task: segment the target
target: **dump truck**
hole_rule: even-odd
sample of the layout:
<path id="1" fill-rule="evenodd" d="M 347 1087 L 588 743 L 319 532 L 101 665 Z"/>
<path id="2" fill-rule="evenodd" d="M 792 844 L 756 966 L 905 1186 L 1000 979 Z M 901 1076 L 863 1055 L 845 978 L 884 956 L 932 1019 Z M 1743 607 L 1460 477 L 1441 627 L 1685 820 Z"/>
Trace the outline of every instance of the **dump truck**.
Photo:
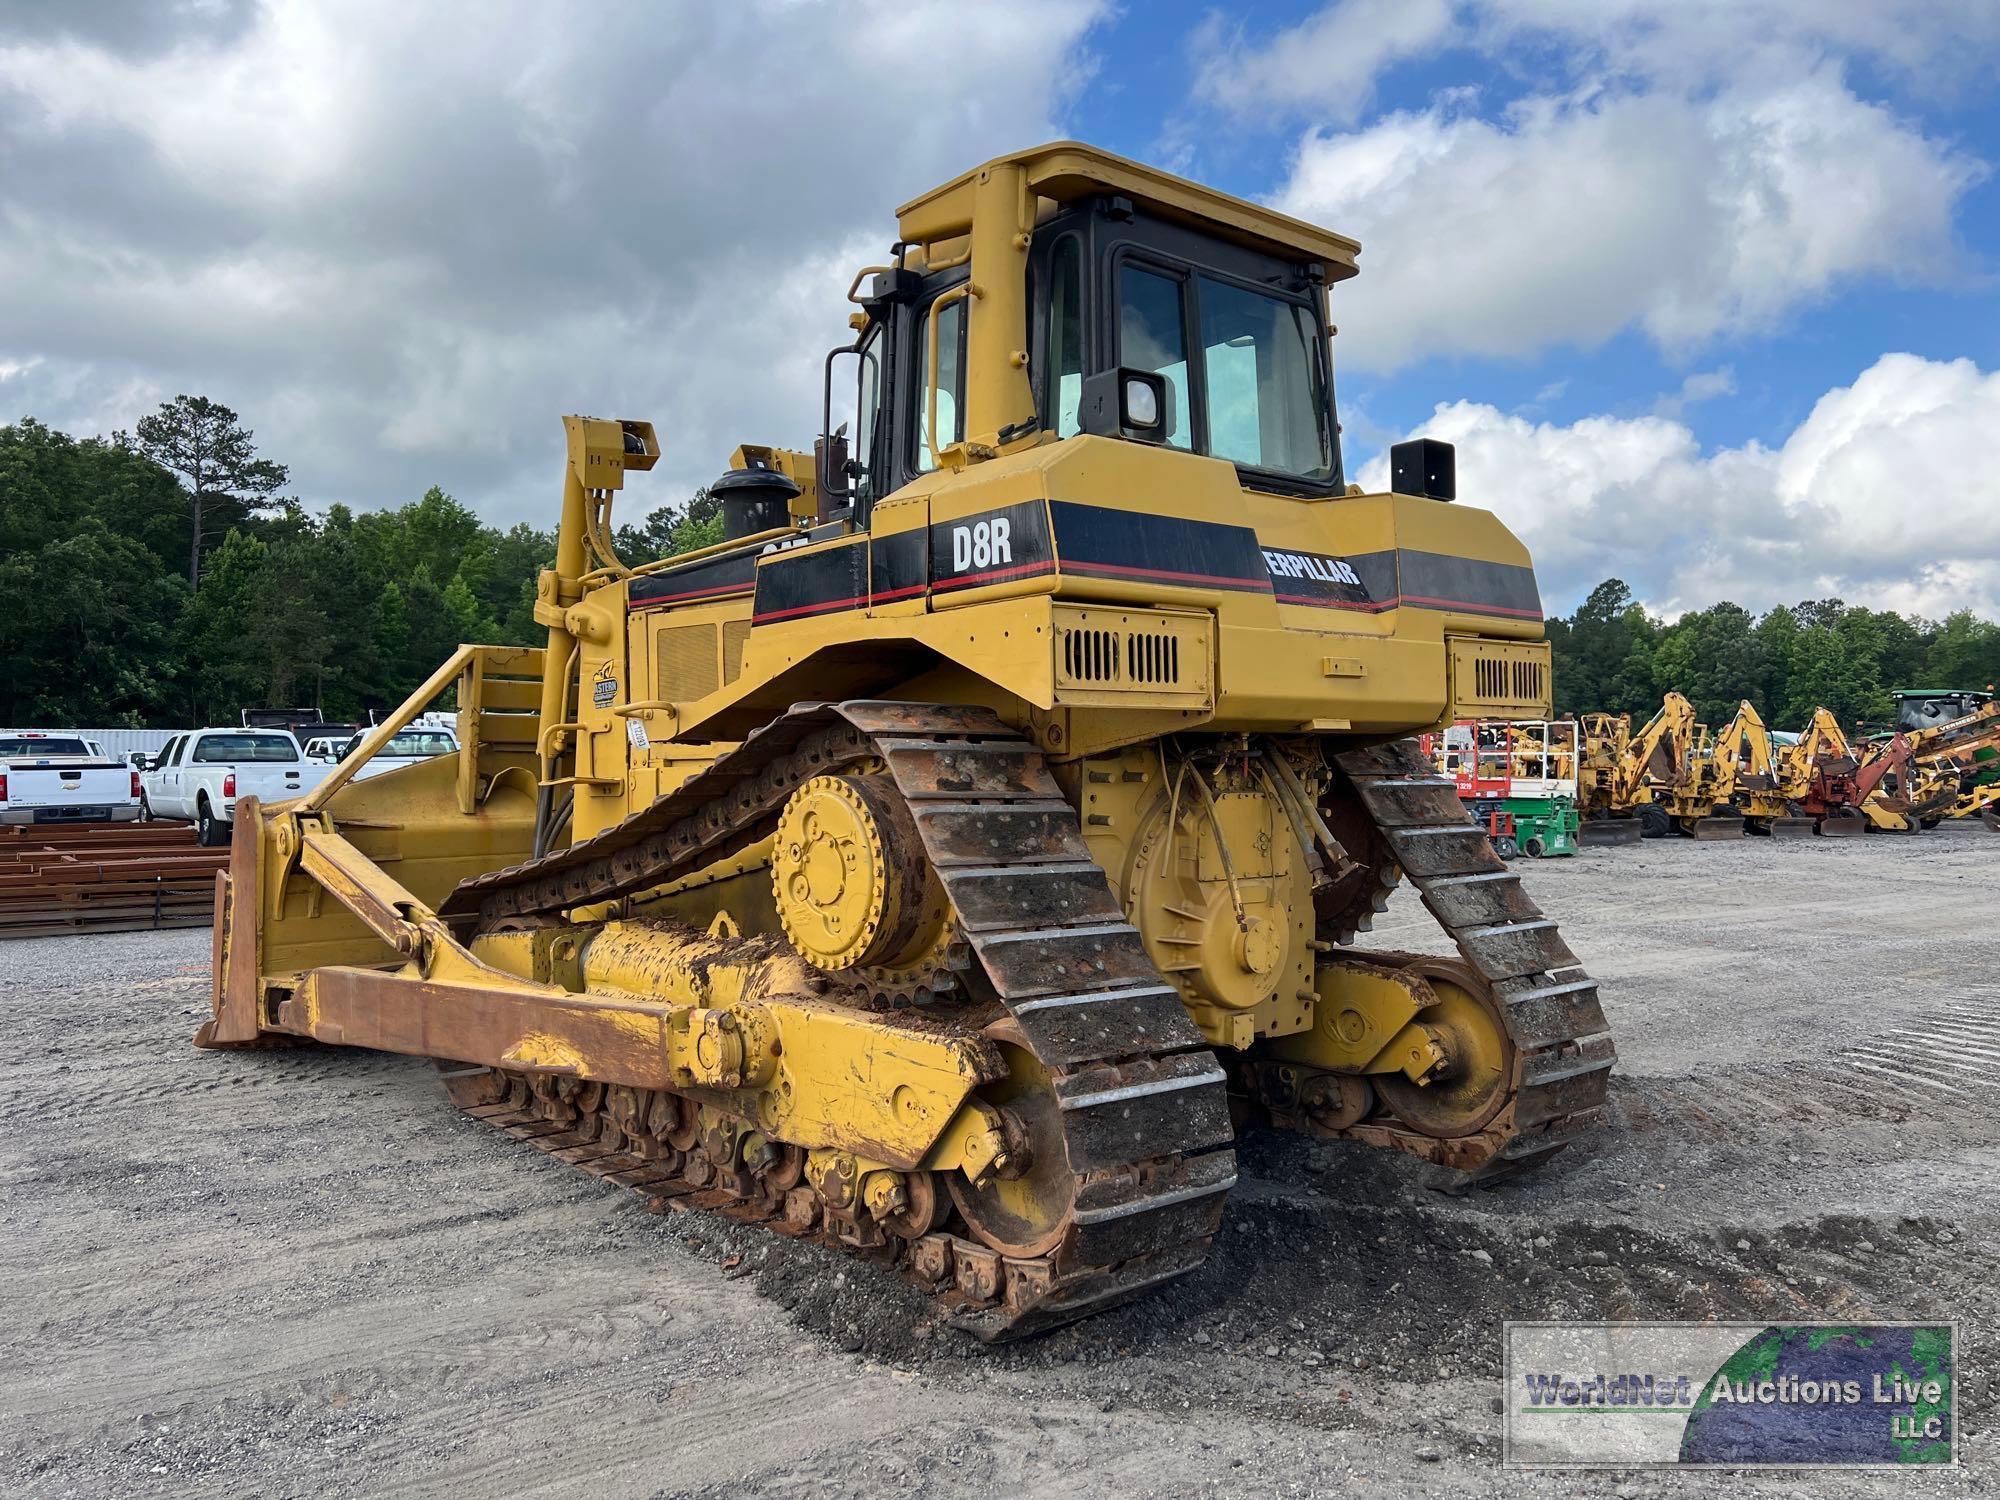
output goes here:
<path id="1" fill-rule="evenodd" d="M 1235 1134 L 1258 1123 L 1384 1148 L 1478 1178 L 1541 1164 L 1600 1124 L 1614 1052 L 1593 980 L 1408 736 L 1462 719 L 1547 717 L 1550 657 L 1530 555 L 1493 513 L 1458 501 L 1448 445 L 1399 445 L 1386 491 L 1348 484 L 1332 390 L 1328 289 L 1357 273 L 1355 241 L 1082 144 L 1058 142 L 992 160 L 902 206 L 890 256 L 856 273 L 812 451 L 744 446 L 721 482 L 725 541 L 675 558 L 623 559 L 613 547 L 612 503 L 662 452 L 649 422 L 568 417 L 557 555 L 536 586 L 545 647 L 463 645 L 309 795 L 270 807 L 240 801 L 220 903 L 207 1048 L 332 1043 L 435 1059 L 450 1099 L 471 1117 L 652 1200 L 733 1214 L 893 1265 L 934 1294 L 948 1320 L 990 1340 L 1044 1329 L 1163 1284 L 1203 1262 L 1236 1176 Z M 1449 958 L 1355 946 L 1404 880 L 1453 941 Z M 356 773 L 434 702 L 456 711 L 457 751 L 365 779 Z"/>

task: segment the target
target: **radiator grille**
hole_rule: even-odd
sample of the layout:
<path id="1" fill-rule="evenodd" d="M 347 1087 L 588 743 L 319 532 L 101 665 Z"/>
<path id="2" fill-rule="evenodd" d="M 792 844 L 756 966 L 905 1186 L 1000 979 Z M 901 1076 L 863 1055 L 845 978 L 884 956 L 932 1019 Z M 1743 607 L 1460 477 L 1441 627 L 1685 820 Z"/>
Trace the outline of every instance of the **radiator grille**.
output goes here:
<path id="1" fill-rule="evenodd" d="M 714 625 L 690 625 L 660 629 L 655 638 L 655 658 L 657 666 L 657 698 L 677 702 L 692 702 L 715 692 L 718 687 L 717 631 Z"/>

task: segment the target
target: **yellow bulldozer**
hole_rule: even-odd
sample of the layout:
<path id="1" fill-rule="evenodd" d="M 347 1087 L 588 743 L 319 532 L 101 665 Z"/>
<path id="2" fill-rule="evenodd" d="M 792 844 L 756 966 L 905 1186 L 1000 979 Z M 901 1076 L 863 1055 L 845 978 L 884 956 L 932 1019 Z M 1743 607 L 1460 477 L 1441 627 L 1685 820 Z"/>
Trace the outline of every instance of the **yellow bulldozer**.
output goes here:
<path id="1" fill-rule="evenodd" d="M 612 545 L 613 498 L 661 455 L 647 422 L 570 417 L 557 555 L 537 585 L 545 648 L 464 645 L 310 795 L 274 806 L 239 803 L 216 931 L 214 1014 L 196 1040 L 213 1048 L 335 1043 L 436 1059 L 450 1100 L 472 1116 L 617 1185 L 854 1249 L 930 1287 L 953 1322 L 991 1340 L 1063 1322 L 1183 1274 L 1203 1260 L 1236 1176 L 1234 1134 L 1256 1122 L 1398 1150 L 1464 1174 L 1499 1175 L 1543 1161 L 1600 1121 L 1614 1053 L 1593 981 L 1406 735 L 1458 720 L 1546 717 L 1550 659 L 1530 556 L 1492 513 L 1459 503 L 1447 445 L 1399 445 L 1390 491 L 1364 494 L 1343 473 L 1331 377 L 1327 288 L 1357 273 L 1352 240 L 1083 145 L 1061 142 L 993 160 L 903 205 L 890 258 L 854 276 L 849 341 L 829 355 L 821 436 L 811 452 L 743 447 L 722 481 L 723 543 L 656 561 L 620 558 Z M 1450 958 L 1351 947 L 1404 878 L 1457 946 Z M 456 710 L 459 751 L 363 780 L 354 773 L 433 702 Z"/>

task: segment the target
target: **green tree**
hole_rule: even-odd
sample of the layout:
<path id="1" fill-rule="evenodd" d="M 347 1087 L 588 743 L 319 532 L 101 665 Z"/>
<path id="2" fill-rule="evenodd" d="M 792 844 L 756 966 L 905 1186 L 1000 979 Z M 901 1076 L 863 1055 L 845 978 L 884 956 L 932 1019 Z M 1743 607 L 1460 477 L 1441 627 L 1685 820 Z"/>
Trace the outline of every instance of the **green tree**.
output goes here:
<path id="1" fill-rule="evenodd" d="M 1651 660 L 1660 630 L 1622 580 L 1612 579 L 1598 585 L 1560 629 L 1551 629 L 1557 712 L 1568 713 L 1599 710 L 1643 716 L 1659 705 Z"/>
<path id="2" fill-rule="evenodd" d="M 1770 710 L 1764 695 L 1765 664 L 1763 644 L 1756 633 L 1754 616 L 1739 606 L 1725 601 L 1705 610 L 1691 611 L 1661 632 L 1652 660 L 1654 692 L 1680 691 L 1690 700 L 1700 721 L 1719 727 L 1733 717 L 1741 701 L 1749 699 L 1762 715 Z"/>
<path id="3" fill-rule="evenodd" d="M 629 565 L 675 556 L 723 541 L 721 500 L 705 488 L 698 490 L 685 505 L 664 505 L 649 512 L 639 524 L 617 527 L 612 544 Z"/>
<path id="4" fill-rule="evenodd" d="M 141 452 L 185 482 L 189 515 L 188 574 L 190 587 L 198 591 L 207 540 L 245 521 L 288 481 L 286 466 L 256 456 L 252 433 L 241 426 L 236 412 L 207 398 L 181 395 L 135 425 L 138 445 Z"/>
<path id="5" fill-rule="evenodd" d="M 2000 687 L 2000 625 L 1977 618 L 1968 608 L 1951 613 L 1940 625 L 1927 650 L 1921 683 L 1903 683 L 1898 685 L 1967 689 Z"/>
<path id="6" fill-rule="evenodd" d="M 272 623 L 266 613 L 272 594 L 268 548 L 257 537 L 232 528 L 210 557 L 206 583 L 194 596 L 180 623 L 179 635 L 187 665 L 188 703 L 194 723 L 232 723 L 241 708 L 269 702 L 270 676 L 267 646 Z"/>
<path id="7" fill-rule="evenodd" d="M 0 428 L 0 601 L 0 718 L 11 724 L 138 724 L 170 708 L 179 667 L 173 629 L 186 601 L 187 588 L 166 568 L 144 534 L 126 530 L 135 520 L 154 517 L 178 495 L 171 479 L 131 449 L 95 438 L 79 441 L 32 420 Z"/>

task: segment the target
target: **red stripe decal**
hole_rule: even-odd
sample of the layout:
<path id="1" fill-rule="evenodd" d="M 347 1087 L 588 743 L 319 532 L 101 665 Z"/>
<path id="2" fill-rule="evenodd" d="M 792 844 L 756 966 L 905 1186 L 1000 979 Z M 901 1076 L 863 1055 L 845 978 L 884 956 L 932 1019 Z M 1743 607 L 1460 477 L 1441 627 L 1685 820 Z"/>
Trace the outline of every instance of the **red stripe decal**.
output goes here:
<path id="1" fill-rule="evenodd" d="M 1169 570 L 1142 568 L 1098 562 L 1073 562 L 1065 559 L 1061 565 L 1066 572 L 1155 579 L 1202 585 L 1212 585 L 1250 591 L 1267 592 L 1273 588 L 1268 578 L 1261 581 L 1235 577 Z"/>
<path id="2" fill-rule="evenodd" d="M 761 623 L 808 615 L 858 607 L 866 602 L 865 596 L 852 596 L 845 599 L 822 601 L 754 615 L 752 623 Z"/>
<path id="3" fill-rule="evenodd" d="M 1539 610 L 1529 610 L 1497 605 L 1410 595 L 1399 595 L 1383 601 L 1367 602 L 1339 601 L 1292 594 L 1276 594 L 1277 602 L 1283 603 L 1377 613 L 1404 606 L 1455 609 L 1473 613 L 1508 616 L 1531 619 L 1545 618 Z"/>
<path id="4" fill-rule="evenodd" d="M 1054 562 L 1047 560 L 1001 569 L 994 569 L 936 582 L 932 586 L 934 592 L 976 586 L 981 584 L 1054 571 Z"/>
<path id="5" fill-rule="evenodd" d="M 751 593 L 755 583 L 743 583 L 712 586 L 675 594 L 650 596 L 644 599 L 628 601 L 628 610 L 640 610 L 693 599 L 739 593 Z"/>

